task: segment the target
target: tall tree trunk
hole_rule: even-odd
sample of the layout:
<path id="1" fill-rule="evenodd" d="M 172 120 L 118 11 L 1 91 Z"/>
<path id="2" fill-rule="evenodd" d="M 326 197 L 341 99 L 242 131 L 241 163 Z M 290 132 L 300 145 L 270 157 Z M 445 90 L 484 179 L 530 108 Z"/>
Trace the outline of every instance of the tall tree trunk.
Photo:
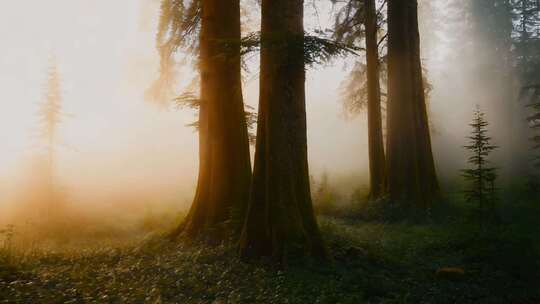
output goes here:
<path id="1" fill-rule="evenodd" d="M 392 200 L 412 204 L 427 209 L 439 193 L 439 188 L 434 165 L 424 91 L 420 55 L 420 42 L 417 11 L 418 9 L 417 0 L 388 0 L 388 66 L 389 80 L 388 84 L 387 139 L 387 167 L 389 195 Z"/>
<path id="2" fill-rule="evenodd" d="M 260 83 L 260 98 L 257 140 L 254 171 L 249 208 L 240 243 L 240 254 L 245 258 L 270 257 L 280 262 L 290 255 L 324 257 L 325 251 L 313 210 L 310 190 L 308 165 L 305 97 L 304 35 L 303 20 L 303 0 L 262 0 L 262 24 L 261 37 L 262 41 Z"/>
<path id="3" fill-rule="evenodd" d="M 365 19 L 366 39 L 368 99 L 368 130 L 369 150 L 370 188 L 370 198 L 375 199 L 379 198 L 383 195 L 385 188 L 385 163 L 384 144 L 382 128 L 379 68 L 379 62 L 378 41 L 377 34 L 378 30 L 377 17 L 377 12 L 375 0 L 365 0 L 365 9 L 366 15 Z"/>
<path id="4" fill-rule="evenodd" d="M 203 232 L 211 235 L 225 231 L 221 225 L 230 219 L 231 214 L 236 214 L 240 223 L 237 228 L 239 233 L 249 197 L 249 187 L 251 180 L 251 169 L 248 136 L 242 94 L 240 46 L 241 31 L 240 26 L 240 7 L 239 0 L 203 0 L 200 40 L 200 54 L 199 65 L 201 77 L 201 100 L 199 118 L 200 164 L 197 188 L 193 204 L 185 221 L 177 231 L 187 236 L 197 236 Z"/>

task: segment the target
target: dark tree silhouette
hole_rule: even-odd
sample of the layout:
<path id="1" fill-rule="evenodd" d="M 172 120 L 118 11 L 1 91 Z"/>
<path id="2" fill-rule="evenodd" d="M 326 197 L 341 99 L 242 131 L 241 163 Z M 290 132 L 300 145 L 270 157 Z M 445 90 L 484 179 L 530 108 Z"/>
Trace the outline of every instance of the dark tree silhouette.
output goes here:
<path id="1" fill-rule="evenodd" d="M 427 209 L 439 195 L 439 187 L 437 179 L 431 145 L 430 131 L 425 98 L 422 68 L 420 57 L 420 38 L 418 26 L 418 5 L 416 0 L 388 0 L 388 94 L 387 117 L 387 171 L 389 195 L 392 201 L 415 205 L 423 209 Z"/>
<path id="2" fill-rule="evenodd" d="M 254 170 L 249 207 L 239 246 L 240 255 L 246 258 L 269 257 L 284 263 L 287 256 L 296 255 L 321 257 L 325 256 L 325 251 L 313 210 L 311 196 L 307 154 L 306 114 L 305 103 L 305 45 L 303 21 L 303 0 L 262 0 L 262 11 L 260 93 L 258 127 Z"/>

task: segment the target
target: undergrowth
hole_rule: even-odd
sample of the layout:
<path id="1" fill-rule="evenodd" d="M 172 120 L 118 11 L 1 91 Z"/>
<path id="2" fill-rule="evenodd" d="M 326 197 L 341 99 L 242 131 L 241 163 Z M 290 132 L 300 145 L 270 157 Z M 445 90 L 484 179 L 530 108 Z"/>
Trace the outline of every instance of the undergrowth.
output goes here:
<path id="1" fill-rule="evenodd" d="M 148 236 L 129 243 L 102 243 L 85 246 L 84 242 L 59 250 L 43 248 L 26 251 L 0 250 L 0 302 L 10 303 L 293 303 L 540 303 L 540 232 L 537 224 L 540 213 L 540 206 L 524 197 L 512 197 L 512 204 L 501 204 L 498 211 L 501 215 L 502 223 L 479 226 L 470 207 L 463 202 L 456 201 L 433 212 L 428 220 L 399 219 L 395 214 L 386 210 L 377 210 L 377 202 L 319 215 L 320 227 L 333 258 L 328 264 L 311 261 L 279 268 L 263 262 L 249 263 L 238 260 L 235 245 L 225 244 L 210 246 L 200 243 L 171 242 L 154 236 Z M 453 279 L 441 278 L 435 273 L 443 267 L 461 268 L 465 274 Z M 365 212 L 369 206 L 373 213 Z"/>

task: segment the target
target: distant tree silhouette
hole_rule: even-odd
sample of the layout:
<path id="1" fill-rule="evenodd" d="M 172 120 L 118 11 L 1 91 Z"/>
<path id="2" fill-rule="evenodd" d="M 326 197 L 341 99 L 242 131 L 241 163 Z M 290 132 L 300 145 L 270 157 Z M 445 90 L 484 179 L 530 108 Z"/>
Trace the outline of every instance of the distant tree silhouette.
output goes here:
<path id="1" fill-rule="evenodd" d="M 496 168 L 491 166 L 489 160 L 489 155 L 498 147 L 491 144 L 491 138 L 488 134 L 487 128 L 489 124 L 485 118 L 484 114 L 478 107 L 474 114 L 473 122 L 469 125 L 472 127 L 472 135 L 468 137 L 470 144 L 464 147 L 471 152 L 468 162 L 473 168 L 462 170 L 464 178 L 470 182 L 470 187 L 464 191 L 467 201 L 477 203 L 483 219 L 487 207 L 490 207 L 492 212 L 496 198 L 496 191 L 495 182 L 497 177 Z"/>
<path id="2" fill-rule="evenodd" d="M 43 166 L 46 183 L 45 188 L 47 193 L 43 199 L 46 203 L 44 207 L 49 210 L 57 209 L 58 195 L 55 183 L 55 173 L 56 153 L 60 143 L 59 142 L 58 129 L 64 115 L 62 108 L 61 81 L 55 59 L 52 58 L 48 69 L 46 91 L 44 100 L 40 105 L 38 114 L 39 120 L 39 139 L 43 142 L 44 162 Z"/>
<path id="3" fill-rule="evenodd" d="M 533 151 L 540 151 L 540 85 L 539 81 L 540 77 L 540 1 L 534 0 L 511 0 L 514 11 L 514 39 L 516 62 L 516 66 L 522 86 L 520 100 L 526 105 L 529 125 L 532 135 Z M 533 161 L 533 167 L 540 170 L 540 156 L 536 152 Z M 538 184 L 538 180 L 533 182 Z M 537 179 L 537 177 L 532 178 Z"/>
<path id="4" fill-rule="evenodd" d="M 388 48 L 388 31 L 386 27 L 388 21 L 386 9 L 386 1 L 364 0 L 355 0 L 339 1 L 333 0 L 334 3 L 346 3 L 336 12 L 334 28 L 334 36 L 339 41 L 356 44 L 366 51 L 365 63 L 361 61 L 357 62 L 342 86 L 343 101 L 345 113 L 355 115 L 367 109 L 368 123 L 368 137 L 370 182 L 370 198 L 375 199 L 382 197 L 387 191 L 387 160 L 385 156 L 384 142 L 385 126 L 383 119 L 386 113 L 385 105 L 387 100 L 388 60 L 387 52 Z M 424 98 L 426 102 L 432 88 L 427 79 L 425 69 L 421 69 L 420 73 L 423 84 Z"/>
<path id="5" fill-rule="evenodd" d="M 379 41 L 379 35 L 382 31 L 382 26 L 385 22 L 382 10 L 377 8 L 376 0 L 350 0 L 337 12 L 334 27 L 334 37 L 339 41 L 351 44 L 361 45 L 365 40 L 366 64 L 357 62 L 343 88 L 345 112 L 356 113 L 367 107 L 368 125 L 368 136 L 370 183 L 370 198 L 375 199 L 379 198 L 385 193 L 386 171 L 381 104 L 381 87 L 380 83 L 381 73 L 381 67 L 385 67 L 379 51 L 380 45 L 384 42 L 386 34 Z"/>
<path id="6" fill-rule="evenodd" d="M 322 175 L 318 184 L 314 184 L 314 189 L 313 200 L 317 214 L 327 214 L 334 210 L 336 205 L 337 196 L 331 184 L 330 184 L 328 172 L 324 171 Z"/>
<path id="7" fill-rule="evenodd" d="M 528 101 L 528 106 L 531 110 L 531 114 L 529 115 L 528 120 L 530 127 L 533 133 L 531 140 L 533 144 L 533 151 L 540 151 L 540 85 L 531 85 L 533 86 L 528 86 L 523 89 L 522 95 L 528 95 L 529 103 Z M 540 170 L 540 153 L 536 152 L 533 161 L 533 166 Z"/>
<path id="8" fill-rule="evenodd" d="M 516 62 L 516 67 L 521 83 L 525 86 L 531 86 L 538 85 L 538 79 L 540 79 L 540 1 L 536 0 L 512 0 L 514 33 L 513 32 L 514 48 L 514 54 Z"/>
<path id="9" fill-rule="evenodd" d="M 530 5 L 537 0 L 452 0 L 455 4 L 460 16 L 455 19 L 461 27 L 465 26 L 469 33 L 457 35 L 455 53 L 469 58 L 453 60 L 464 61 L 470 60 L 470 64 L 464 65 L 465 73 L 479 80 L 471 88 L 471 97 L 481 104 L 488 105 L 498 126 L 498 137 L 500 141 L 506 143 L 504 157 L 505 166 L 504 175 L 505 179 L 514 179 L 522 177 L 529 168 L 528 158 L 530 151 L 527 142 L 527 126 L 524 122 L 526 114 L 522 107 L 516 102 L 519 87 L 530 83 L 531 79 L 538 79 L 538 60 L 540 52 L 537 47 L 535 52 L 530 34 L 535 31 L 530 26 L 531 19 L 529 13 Z M 487 79 L 484 75 L 493 75 Z M 477 86 L 483 90 L 476 90 Z"/>

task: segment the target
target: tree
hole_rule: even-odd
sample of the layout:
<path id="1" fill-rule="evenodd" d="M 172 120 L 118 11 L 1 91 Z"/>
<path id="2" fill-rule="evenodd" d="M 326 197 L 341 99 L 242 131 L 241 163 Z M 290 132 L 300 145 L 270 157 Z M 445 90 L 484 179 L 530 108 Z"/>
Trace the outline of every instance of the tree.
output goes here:
<path id="1" fill-rule="evenodd" d="M 44 200 L 46 202 L 44 208 L 49 211 L 59 209 L 58 202 L 57 190 L 55 186 L 55 158 L 57 149 L 59 144 L 58 129 L 64 115 L 62 108 L 61 84 L 56 62 L 52 58 L 48 69 L 46 95 L 45 93 L 45 100 L 40 105 L 38 114 L 39 118 L 40 130 L 39 137 L 44 142 L 43 149 L 44 149 L 43 166 L 45 183 L 44 188 L 46 192 Z"/>
<path id="2" fill-rule="evenodd" d="M 533 146 L 534 151 L 540 151 L 540 132 L 539 134 L 540 126 L 540 85 L 532 85 L 523 88 L 522 95 L 524 99 L 527 94 L 528 103 L 528 107 L 532 110 L 528 118 L 529 125 L 532 131 L 533 135 L 531 139 Z M 536 154 L 533 158 L 533 166 L 538 169 L 540 169 L 540 155 Z"/>
<path id="3" fill-rule="evenodd" d="M 388 0 L 388 94 L 387 117 L 387 176 L 389 196 L 392 201 L 398 201 L 415 205 L 424 209 L 428 208 L 438 196 L 439 190 L 432 151 L 430 134 L 420 56 L 420 41 L 418 25 L 418 6 L 416 0 Z"/>
<path id="4" fill-rule="evenodd" d="M 385 126 L 382 121 L 386 111 L 382 106 L 386 103 L 388 74 L 387 65 L 387 18 L 385 8 L 386 1 L 364 0 L 348 0 L 336 15 L 334 27 L 335 36 L 338 40 L 365 46 L 366 56 L 366 63 L 357 62 L 343 86 L 344 105 L 346 113 L 356 114 L 367 108 L 370 177 L 371 183 L 370 198 L 374 199 L 379 198 L 387 192 L 386 160 L 384 148 Z M 426 71 L 423 67 L 422 77 L 426 103 L 432 88 L 425 75 Z M 422 1 L 424 10 L 430 9 L 429 2 Z"/>
<path id="5" fill-rule="evenodd" d="M 527 110 L 527 119 L 531 131 L 528 136 L 532 136 L 533 150 L 537 152 L 540 148 L 540 135 L 538 131 L 540 127 L 540 85 L 537 83 L 540 78 L 540 2 L 535 0 L 514 0 L 514 6 L 515 42 L 517 62 L 517 68 L 522 89 L 519 99 L 526 105 Z M 540 159 L 536 152 L 533 156 L 533 176 L 536 168 L 540 168 Z M 532 184 L 537 184 L 537 177 L 533 177 Z"/>
<path id="6" fill-rule="evenodd" d="M 245 258 L 269 257 L 284 263 L 289 255 L 324 257 L 325 251 L 312 206 L 307 154 L 307 140 L 305 98 L 305 37 L 303 23 L 303 0 L 262 0 L 261 57 L 259 115 L 254 171 L 248 211 L 239 246 L 240 255 Z"/>
<path id="7" fill-rule="evenodd" d="M 484 211 L 488 204 L 493 208 L 495 199 L 495 190 L 496 192 L 495 181 L 497 176 L 495 167 L 490 167 L 488 157 L 497 147 L 491 144 L 491 137 L 489 137 L 487 128 L 489 124 L 485 118 L 484 112 L 483 114 L 479 108 L 475 111 L 473 121 L 470 125 L 472 128 L 472 135 L 468 137 L 470 140 L 470 144 L 464 147 L 472 153 L 467 162 L 472 165 L 473 169 L 462 169 L 464 178 L 470 182 L 470 188 L 465 191 L 465 196 L 468 202 L 475 202 L 479 204 L 480 213 L 483 219 Z"/>
<path id="8" fill-rule="evenodd" d="M 513 20 L 514 28 L 514 41 L 516 64 L 521 84 L 524 86 L 536 85 L 540 76 L 540 3 L 535 0 L 513 0 L 514 16 Z"/>
<path id="9" fill-rule="evenodd" d="M 370 176 L 370 198 L 375 199 L 380 198 L 385 192 L 385 157 L 381 106 L 380 67 L 379 45 L 384 39 L 378 40 L 378 34 L 382 28 L 381 13 L 377 8 L 375 0 L 350 0 L 344 5 L 336 16 L 336 21 L 334 27 L 335 37 L 340 41 L 351 43 L 361 43 L 365 39 L 366 65 L 357 63 L 351 74 L 347 84 L 344 88 L 346 109 L 351 112 L 355 112 L 367 105 L 369 162 Z"/>
<path id="10" fill-rule="evenodd" d="M 368 99 L 368 129 L 369 151 L 369 162 L 371 187 L 370 192 L 370 197 L 374 199 L 380 198 L 385 192 L 385 188 L 386 176 L 385 171 L 386 167 L 382 126 L 380 88 L 379 77 L 379 47 L 377 33 L 379 29 L 378 22 L 376 5 L 375 0 L 365 0 L 365 16 L 366 43 Z"/>
<path id="11" fill-rule="evenodd" d="M 231 230 L 221 228 L 228 223 L 240 223 L 248 201 L 251 170 L 248 134 L 242 94 L 240 48 L 241 35 L 240 12 L 240 1 L 200 0 L 189 1 L 188 5 L 182 0 L 163 0 L 158 44 L 162 58 L 162 75 L 170 72 L 171 57 L 178 47 L 190 48 L 198 54 L 198 65 L 200 73 L 200 95 L 198 99 L 199 115 L 198 123 L 199 135 L 199 175 L 195 197 L 187 217 L 172 236 L 183 235 L 189 237 L 206 236 L 214 238 L 223 238 L 222 232 Z M 240 225 L 231 228 L 233 233 L 239 233 Z M 165 75 L 163 79 L 171 79 Z"/>

